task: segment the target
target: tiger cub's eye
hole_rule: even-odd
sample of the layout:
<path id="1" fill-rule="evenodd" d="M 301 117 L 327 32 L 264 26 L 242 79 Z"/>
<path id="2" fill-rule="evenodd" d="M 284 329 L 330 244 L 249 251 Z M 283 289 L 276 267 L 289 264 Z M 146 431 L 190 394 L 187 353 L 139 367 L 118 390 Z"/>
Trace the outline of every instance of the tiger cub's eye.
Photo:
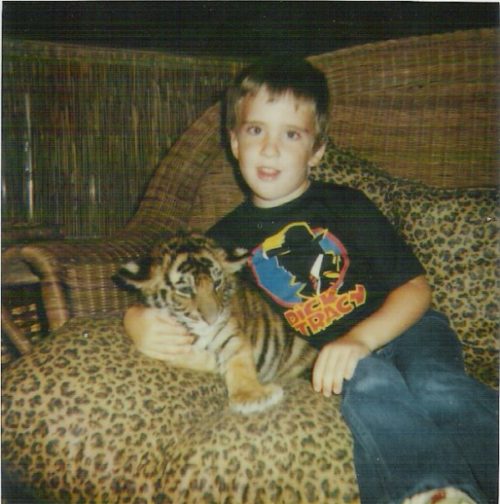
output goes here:
<path id="1" fill-rule="evenodd" d="M 193 293 L 192 288 L 189 286 L 177 286 L 176 289 L 177 293 L 185 297 L 190 297 Z"/>

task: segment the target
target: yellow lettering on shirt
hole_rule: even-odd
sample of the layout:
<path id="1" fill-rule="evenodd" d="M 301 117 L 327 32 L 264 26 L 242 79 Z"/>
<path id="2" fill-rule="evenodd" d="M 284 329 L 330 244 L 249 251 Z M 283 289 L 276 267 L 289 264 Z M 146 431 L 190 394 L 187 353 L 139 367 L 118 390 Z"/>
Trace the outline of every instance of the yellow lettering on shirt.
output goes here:
<path id="1" fill-rule="evenodd" d="M 338 294 L 333 286 L 322 293 L 301 303 L 294 305 L 294 307 L 286 311 L 284 315 L 290 326 L 304 336 L 312 336 L 322 331 L 328 327 L 334 322 L 341 319 L 366 302 L 366 290 L 363 285 L 357 284 L 354 289 L 344 293 Z"/>

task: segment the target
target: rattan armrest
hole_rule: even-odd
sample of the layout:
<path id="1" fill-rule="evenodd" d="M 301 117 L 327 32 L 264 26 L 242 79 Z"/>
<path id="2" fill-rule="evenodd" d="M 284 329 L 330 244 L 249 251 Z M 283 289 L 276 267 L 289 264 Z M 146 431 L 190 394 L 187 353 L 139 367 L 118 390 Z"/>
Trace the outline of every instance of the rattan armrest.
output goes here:
<path id="1" fill-rule="evenodd" d="M 32 349 L 32 345 L 29 339 L 22 329 L 17 326 L 8 310 L 2 305 L 1 317 L 2 325 L 2 332 L 6 334 L 11 342 L 20 354 L 24 354 L 29 353 Z M 2 361 L 3 364 L 3 358 Z"/>
<path id="2" fill-rule="evenodd" d="M 34 243 L 21 248 L 21 255 L 35 274 L 40 278 L 42 299 L 50 330 L 55 330 L 64 324 L 69 318 L 115 311 L 125 309 L 135 298 L 133 294 L 118 287 L 112 278 L 119 266 L 128 261 L 146 254 L 158 237 L 151 235 L 126 239 L 74 241 L 68 240 Z"/>

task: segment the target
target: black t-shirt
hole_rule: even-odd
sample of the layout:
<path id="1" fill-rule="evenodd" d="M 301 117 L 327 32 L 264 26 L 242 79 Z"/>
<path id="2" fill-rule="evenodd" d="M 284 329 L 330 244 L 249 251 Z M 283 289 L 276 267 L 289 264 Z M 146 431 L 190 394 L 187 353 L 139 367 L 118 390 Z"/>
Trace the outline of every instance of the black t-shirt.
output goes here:
<path id="1" fill-rule="evenodd" d="M 347 332 L 354 325 L 374 312 L 382 303 L 389 292 L 411 279 L 424 273 L 424 269 L 385 217 L 363 193 L 350 188 L 328 184 L 312 183 L 308 190 L 298 198 L 281 206 L 272 208 L 257 208 L 249 200 L 243 203 L 223 218 L 207 233 L 227 250 L 243 247 L 252 252 L 246 273 L 266 294 L 272 305 L 283 314 L 289 325 L 317 348 Z"/>

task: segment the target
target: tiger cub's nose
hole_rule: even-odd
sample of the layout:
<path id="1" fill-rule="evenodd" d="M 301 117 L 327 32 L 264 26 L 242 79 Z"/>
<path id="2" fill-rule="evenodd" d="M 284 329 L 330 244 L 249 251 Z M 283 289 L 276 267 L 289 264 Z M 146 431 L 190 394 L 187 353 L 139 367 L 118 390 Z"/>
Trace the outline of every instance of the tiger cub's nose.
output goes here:
<path id="1" fill-rule="evenodd" d="M 196 293 L 196 300 L 198 311 L 205 322 L 210 325 L 215 323 L 219 315 L 221 305 L 211 277 L 202 277 L 198 283 Z"/>

